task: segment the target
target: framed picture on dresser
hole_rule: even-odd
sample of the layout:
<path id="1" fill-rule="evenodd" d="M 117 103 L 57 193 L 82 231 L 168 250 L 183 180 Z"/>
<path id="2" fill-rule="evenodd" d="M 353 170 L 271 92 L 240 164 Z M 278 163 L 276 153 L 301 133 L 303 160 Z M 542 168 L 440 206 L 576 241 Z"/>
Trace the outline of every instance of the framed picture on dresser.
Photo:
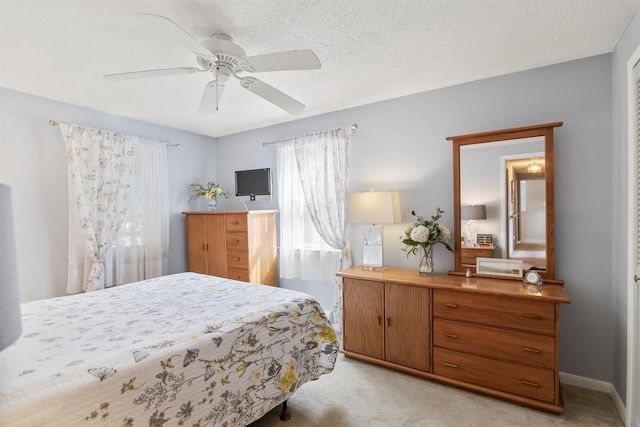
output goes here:
<path id="1" fill-rule="evenodd" d="M 514 259 L 486 258 L 478 257 L 476 260 L 476 274 L 480 275 L 497 276 L 516 278 L 523 278 L 523 264 L 522 260 Z"/>

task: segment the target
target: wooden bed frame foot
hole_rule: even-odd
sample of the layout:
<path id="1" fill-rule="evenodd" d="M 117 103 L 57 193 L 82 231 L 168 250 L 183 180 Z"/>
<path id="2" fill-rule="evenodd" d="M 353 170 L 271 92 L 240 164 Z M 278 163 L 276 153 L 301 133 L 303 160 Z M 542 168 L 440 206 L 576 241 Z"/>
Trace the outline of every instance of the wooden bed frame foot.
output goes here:
<path id="1" fill-rule="evenodd" d="M 283 421 L 287 421 L 290 419 L 290 415 L 287 409 L 287 401 L 286 399 L 283 403 L 282 401 L 282 411 L 280 416 L 280 420 Z"/>

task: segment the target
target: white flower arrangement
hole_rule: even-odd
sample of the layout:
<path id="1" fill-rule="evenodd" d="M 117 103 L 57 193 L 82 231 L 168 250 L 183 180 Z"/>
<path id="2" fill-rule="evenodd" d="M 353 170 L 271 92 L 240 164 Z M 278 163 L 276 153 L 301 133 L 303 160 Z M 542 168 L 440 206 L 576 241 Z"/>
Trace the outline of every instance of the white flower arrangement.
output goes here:
<path id="1" fill-rule="evenodd" d="M 206 197 L 208 199 L 215 199 L 220 196 L 222 197 L 229 198 L 230 192 L 224 189 L 220 186 L 211 181 L 205 187 L 200 184 L 195 183 L 189 185 L 189 187 L 191 194 L 189 201 L 193 201 L 202 196 Z"/>
<path id="2" fill-rule="evenodd" d="M 436 215 L 432 216 L 430 220 L 425 219 L 412 211 L 412 215 L 416 216 L 417 220 L 413 223 L 408 224 L 405 228 L 403 236 L 401 236 L 402 242 L 405 246 L 402 250 L 407 253 L 407 257 L 411 254 L 417 254 L 418 249 L 421 245 L 424 248 L 440 243 L 444 244 L 447 249 L 453 252 L 453 248 L 447 243 L 451 237 L 451 232 L 449 228 L 444 225 L 437 223 L 444 212 L 438 207 L 436 210 Z"/>

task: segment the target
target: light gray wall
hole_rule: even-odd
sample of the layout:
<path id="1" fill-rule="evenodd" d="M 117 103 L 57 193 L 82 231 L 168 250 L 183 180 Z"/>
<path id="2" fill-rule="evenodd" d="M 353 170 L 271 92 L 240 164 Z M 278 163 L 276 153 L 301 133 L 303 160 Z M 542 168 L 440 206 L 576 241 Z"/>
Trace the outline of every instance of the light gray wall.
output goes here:
<path id="1" fill-rule="evenodd" d="M 350 191 L 365 191 L 371 188 L 399 191 L 403 222 L 411 221 L 411 209 L 422 215 L 431 215 L 437 206 L 445 210 L 443 224 L 453 227 L 452 170 L 452 147 L 446 136 L 560 121 L 564 121 L 564 126 L 556 130 L 556 243 L 557 277 L 565 280 L 572 303 L 561 308 L 561 371 L 609 382 L 613 380 L 613 325 L 611 279 L 611 220 L 612 190 L 611 107 L 611 54 L 590 58 L 479 81 L 369 105 L 267 128 L 218 138 L 218 180 L 231 186 L 233 170 L 250 167 L 275 167 L 274 148 L 263 148 L 261 143 L 319 130 L 358 123 L 358 132 L 353 136 Z M 417 268 L 418 259 L 404 256 L 399 238 L 403 224 L 384 227 L 384 256 L 386 266 Z M 434 251 L 437 272 L 445 272 L 453 268 L 453 256 L 441 245 Z M 349 237 L 356 265 L 362 260 L 360 227 L 348 226 Z M 324 306 L 332 301 L 332 287 L 328 284 L 312 291 Z M 307 285 L 288 282 L 285 286 L 299 289 Z M 277 199 L 269 206 L 277 209 Z"/>
<path id="2" fill-rule="evenodd" d="M 185 229 L 182 211 L 205 208 L 196 202 L 189 207 L 187 187 L 189 183 L 215 179 L 216 152 L 214 139 L 207 137 L 140 122 L 6 89 L 0 87 L 0 181 L 12 186 L 14 217 L 21 299 L 25 301 L 65 295 L 68 242 L 68 202 L 66 149 L 59 128 L 47 125 L 50 119 L 137 135 L 152 139 L 182 143 L 181 149 L 168 148 L 168 158 L 170 189 L 170 228 L 169 273 L 186 271 Z"/>
<path id="3" fill-rule="evenodd" d="M 612 382 L 623 400 L 626 399 L 627 331 L 627 289 L 632 278 L 628 276 L 629 254 L 627 241 L 630 231 L 628 227 L 628 203 L 627 199 L 628 185 L 628 143 L 627 134 L 629 126 L 628 115 L 627 63 L 640 44 L 640 15 L 636 12 L 612 54 L 613 121 L 612 132 L 612 156 L 613 174 L 611 218 L 612 226 L 612 273 L 611 277 L 612 289 L 612 297 L 611 310 L 613 317 L 612 333 L 614 354 L 613 365 L 614 369 Z"/>
<path id="4" fill-rule="evenodd" d="M 353 139 L 350 191 L 399 190 L 404 223 L 411 221 L 411 210 L 430 216 L 438 206 L 446 211 L 442 222 L 452 228 L 452 150 L 446 136 L 559 121 L 566 123 L 556 131 L 556 249 L 558 277 L 564 279 L 573 303 L 561 308 L 561 371 L 605 381 L 613 381 L 622 396 L 620 377 L 624 380 L 622 341 L 624 326 L 622 295 L 618 288 L 612 289 L 612 238 L 616 243 L 613 254 L 623 255 L 627 249 L 620 244 L 626 230 L 610 226 L 625 215 L 620 210 L 621 173 L 615 169 L 624 166 L 620 135 L 612 127 L 612 56 L 604 55 L 452 87 L 219 138 L 217 144 L 210 138 L 137 122 L 0 88 L 0 180 L 13 187 L 22 300 L 62 295 L 66 278 L 67 190 L 64 145 L 58 129 L 47 126 L 48 119 L 80 123 L 184 144 L 181 150 L 170 150 L 171 214 L 170 272 L 184 271 L 186 264 L 182 210 L 200 209 L 205 206 L 187 206 L 187 184 L 213 179 L 232 190 L 234 170 L 275 166 L 274 148 L 261 146 L 264 142 L 358 122 L 359 128 Z M 399 239 L 404 226 L 400 224 L 384 226 L 385 265 L 416 269 L 419 260 L 405 257 Z M 311 293 L 327 308 L 332 305 L 333 291 L 329 284 L 312 286 L 294 281 L 283 286 Z M 453 255 L 440 246 L 435 251 L 436 271 L 445 272 L 453 268 Z M 347 227 L 355 263 L 362 262 L 360 226 Z M 247 206 L 252 209 L 277 208 L 277 192 L 272 203 L 256 202 Z M 221 209 L 237 209 L 243 206 L 232 199 L 222 201 Z M 616 94 L 616 109 L 622 112 L 620 95 Z M 616 73 L 616 91 L 621 86 Z M 640 39 L 634 29 L 633 41 Z"/>

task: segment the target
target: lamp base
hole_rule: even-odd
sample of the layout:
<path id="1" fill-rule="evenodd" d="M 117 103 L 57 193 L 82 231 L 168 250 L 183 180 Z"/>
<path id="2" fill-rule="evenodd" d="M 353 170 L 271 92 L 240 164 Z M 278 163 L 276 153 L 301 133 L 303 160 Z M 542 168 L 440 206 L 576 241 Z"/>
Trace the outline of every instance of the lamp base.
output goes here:
<path id="1" fill-rule="evenodd" d="M 382 271 L 386 270 L 386 267 L 361 265 L 361 269 L 363 270 L 372 271 Z"/>

